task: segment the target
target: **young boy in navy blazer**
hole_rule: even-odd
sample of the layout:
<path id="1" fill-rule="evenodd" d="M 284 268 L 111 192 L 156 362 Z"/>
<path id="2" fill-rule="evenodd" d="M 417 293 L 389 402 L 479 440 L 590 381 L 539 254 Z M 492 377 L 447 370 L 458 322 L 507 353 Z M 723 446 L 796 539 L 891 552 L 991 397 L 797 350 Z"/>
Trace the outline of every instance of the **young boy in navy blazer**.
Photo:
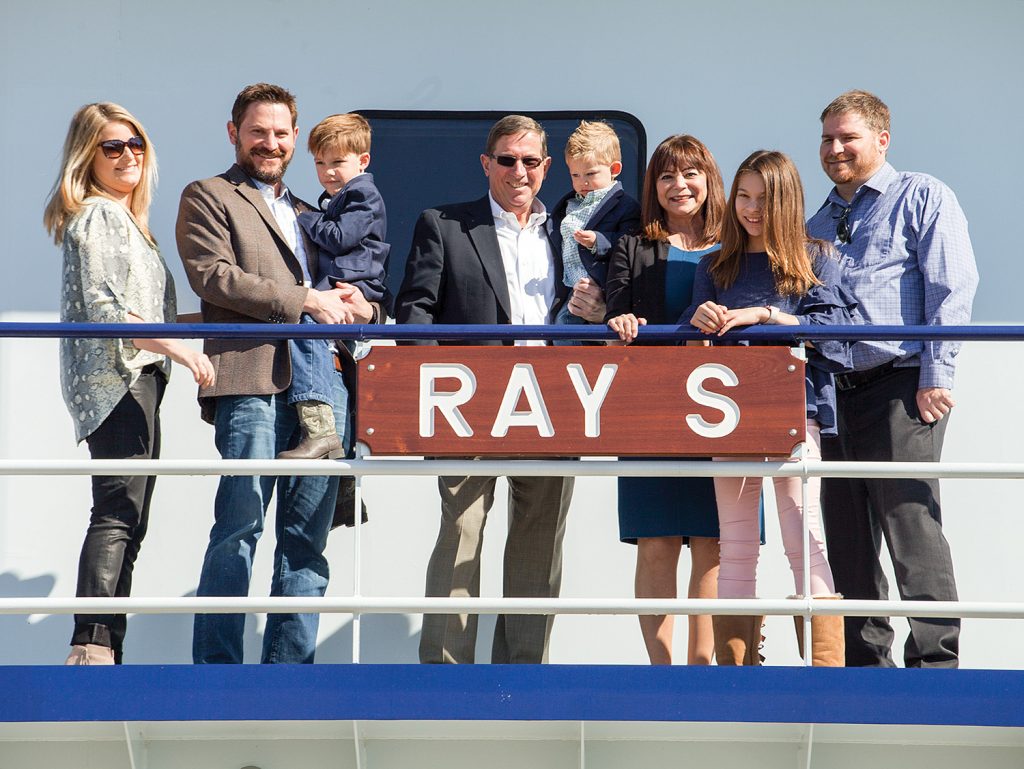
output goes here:
<path id="1" fill-rule="evenodd" d="M 563 262 L 563 281 L 569 288 L 578 289 L 590 282 L 604 289 L 609 253 L 621 235 L 636 233 L 641 226 L 641 208 L 637 201 L 625 193 L 621 184 L 614 179 L 622 170 L 620 143 L 614 130 L 608 123 L 583 121 L 570 136 L 565 147 L 565 157 L 574 190 L 562 198 L 552 211 L 552 240 L 557 256 Z M 559 324 L 589 324 L 586 320 L 570 312 L 570 302 L 566 302 L 556 316 L 555 322 Z M 581 344 L 574 340 L 555 344 Z"/>
<path id="2" fill-rule="evenodd" d="M 330 290 L 343 283 L 359 288 L 367 299 L 389 309 L 391 300 L 384 282 L 390 246 L 386 241 L 386 215 L 384 203 L 371 174 L 365 172 L 370 160 L 371 129 L 367 121 L 356 113 L 329 116 L 314 127 L 309 136 L 308 149 L 314 157 L 318 178 L 325 190 L 318 200 L 321 212 L 298 213 L 298 223 L 320 251 L 312 281 L 318 290 Z M 335 342 L 325 339 L 290 340 L 292 378 L 287 401 L 297 407 L 304 439 L 295 448 L 278 454 L 282 459 L 314 459 L 343 456 L 345 449 L 337 428 L 328 385 L 335 368 Z M 303 315 L 303 323 L 314 323 L 311 317 Z M 370 322 L 383 322 L 382 318 L 373 318 Z"/>

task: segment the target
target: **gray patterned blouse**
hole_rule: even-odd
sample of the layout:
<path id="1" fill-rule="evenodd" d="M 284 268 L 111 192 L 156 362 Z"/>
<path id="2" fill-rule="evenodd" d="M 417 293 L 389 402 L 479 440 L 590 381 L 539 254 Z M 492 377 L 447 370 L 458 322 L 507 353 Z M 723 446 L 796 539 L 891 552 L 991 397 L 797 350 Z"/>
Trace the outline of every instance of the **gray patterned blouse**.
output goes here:
<path id="1" fill-rule="evenodd" d="M 157 248 L 142 232 L 129 212 L 118 202 L 99 196 L 87 198 L 83 209 L 68 222 L 63 241 L 63 261 L 61 321 L 68 322 L 127 323 L 129 312 L 151 323 L 174 322 L 177 315 L 173 280 Z M 113 410 L 146 365 L 157 364 L 169 377 L 171 362 L 166 356 L 137 349 L 129 339 L 66 339 L 61 339 L 60 352 L 62 393 L 75 425 L 76 438 L 79 443 L 95 431 Z"/>

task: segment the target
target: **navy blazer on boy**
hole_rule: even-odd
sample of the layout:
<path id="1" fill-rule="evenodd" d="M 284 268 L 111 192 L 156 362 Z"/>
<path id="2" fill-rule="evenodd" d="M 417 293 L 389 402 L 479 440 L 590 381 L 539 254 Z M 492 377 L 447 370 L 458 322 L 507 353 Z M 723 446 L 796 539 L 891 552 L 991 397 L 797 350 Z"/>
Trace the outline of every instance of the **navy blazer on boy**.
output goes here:
<path id="1" fill-rule="evenodd" d="M 386 241 L 386 213 L 383 200 L 373 181 L 372 173 L 364 173 L 352 178 L 333 198 L 324 192 L 319 201 L 322 212 L 306 212 L 298 214 L 299 224 L 320 249 L 314 283 L 317 290 L 328 290 L 338 282 L 350 283 L 358 287 L 368 301 L 381 302 L 390 314 L 392 299 L 385 286 L 386 270 L 390 247 Z"/>
<path id="2" fill-rule="evenodd" d="M 583 266 L 598 285 L 604 288 L 607 272 L 609 253 L 620 237 L 629 234 L 635 234 L 641 229 L 641 208 L 635 199 L 625 193 L 620 182 L 616 181 L 593 214 L 582 229 L 594 231 L 596 235 L 595 252 L 577 243 L 578 249 Z M 568 202 L 577 196 L 574 189 L 561 199 L 551 211 L 552 227 L 551 238 L 555 251 L 556 260 L 561 261 L 563 250 L 563 243 L 560 226 L 566 215 Z"/>

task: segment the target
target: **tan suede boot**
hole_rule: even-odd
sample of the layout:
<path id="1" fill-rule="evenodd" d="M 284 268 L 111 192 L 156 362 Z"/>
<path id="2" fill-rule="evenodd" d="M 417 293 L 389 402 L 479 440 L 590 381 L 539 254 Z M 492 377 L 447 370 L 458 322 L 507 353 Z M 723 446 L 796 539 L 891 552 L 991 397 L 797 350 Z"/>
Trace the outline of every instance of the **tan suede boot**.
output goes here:
<path id="1" fill-rule="evenodd" d="M 760 653 L 760 646 L 763 640 L 762 630 L 764 616 L 732 615 L 733 616 L 713 616 L 716 660 L 719 666 L 737 666 L 741 665 L 760 666 L 764 660 Z"/>
<path id="2" fill-rule="evenodd" d="M 845 645 L 844 618 L 840 616 L 811 615 L 812 646 L 812 665 L 818 667 L 845 667 Z M 803 616 L 794 616 L 799 653 L 802 659 L 804 652 L 804 641 L 803 637 L 804 625 Z M 841 600 L 842 595 L 837 594 L 829 596 L 814 596 L 813 600 Z"/>
<path id="3" fill-rule="evenodd" d="M 97 644 L 76 644 L 71 647 L 71 651 L 65 661 L 65 665 L 114 665 L 115 663 L 113 652 L 111 648 Z"/>
<path id="4" fill-rule="evenodd" d="M 277 455 L 277 459 L 320 459 L 327 458 L 334 459 L 343 456 L 344 452 L 341 442 L 336 430 L 333 408 L 328 404 L 317 401 L 301 401 L 296 404 L 300 426 L 304 437 L 294 449 L 281 452 Z"/>

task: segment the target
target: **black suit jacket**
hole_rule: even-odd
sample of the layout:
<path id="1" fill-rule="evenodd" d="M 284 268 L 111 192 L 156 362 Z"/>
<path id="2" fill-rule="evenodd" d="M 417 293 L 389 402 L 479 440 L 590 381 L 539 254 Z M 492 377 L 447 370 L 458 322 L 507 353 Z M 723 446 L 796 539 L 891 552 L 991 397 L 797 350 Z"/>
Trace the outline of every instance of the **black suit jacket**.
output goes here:
<path id="1" fill-rule="evenodd" d="M 637 233 L 641 227 L 641 209 L 638 202 L 625 193 L 620 182 L 614 182 L 612 189 L 605 197 L 582 229 L 594 231 L 596 235 L 595 252 L 577 243 L 578 252 L 584 267 L 599 286 L 605 287 L 610 252 L 622 236 Z M 560 226 L 566 215 L 568 203 L 577 195 L 572 191 L 557 203 L 551 214 L 552 226 L 551 233 L 556 259 L 562 260 L 563 244 Z"/>
<path id="2" fill-rule="evenodd" d="M 422 324 L 509 324 L 511 314 L 509 293 L 489 199 L 485 196 L 477 201 L 442 206 L 424 211 L 417 220 L 403 283 L 396 302 L 397 323 Z M 549 323 L 569 291 L 562 283 L 561 261 L 552 247 L 556 296 Z"/>
<path id="3" fill-rule="evenodd" d="M 625 236 L 619 240 L 609 259 L 606 293 L 606 321 L 620 314 L 629 313 L 645 318 L 651 325 L 675 325 L 682 319 L 667 315 L 665 303 L 666 275 L 669 246 L 668 241 L 652 241 L 640 236 Z M 646 342 L 638 340 L 633 344 L 665 344 L 665 342 Z"/>

